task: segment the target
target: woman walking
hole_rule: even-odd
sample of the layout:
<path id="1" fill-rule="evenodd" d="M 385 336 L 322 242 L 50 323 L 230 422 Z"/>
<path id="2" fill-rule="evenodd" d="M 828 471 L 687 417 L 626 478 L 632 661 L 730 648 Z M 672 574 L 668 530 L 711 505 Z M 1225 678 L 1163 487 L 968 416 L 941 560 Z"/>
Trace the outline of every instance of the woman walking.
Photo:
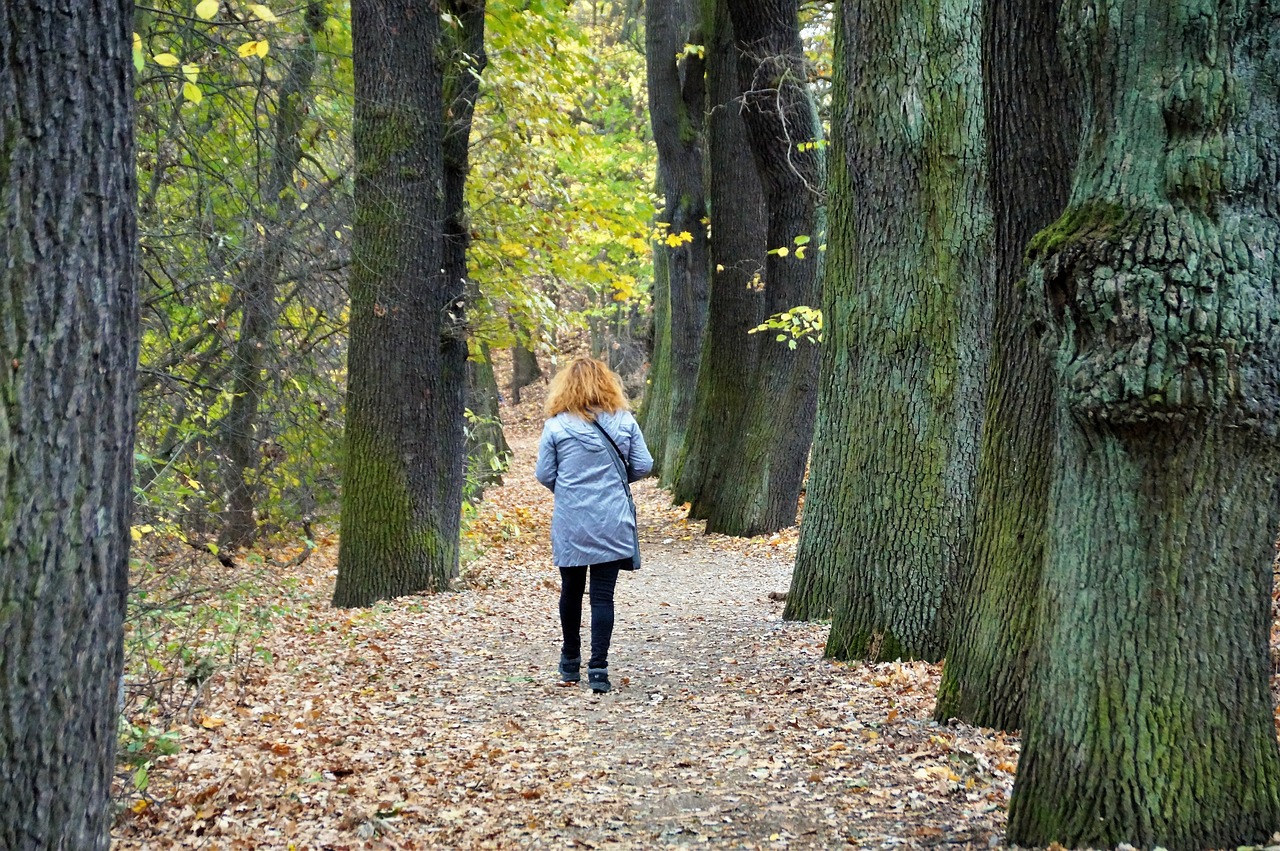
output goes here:
<path id="1" fill-rule="evenodd" d="M 535 476 L 555 494 L 552 527 L 553 562 L 559 567 L 562 580 L 559 607 L 563 638 L 559 675 L 565 684 L 580 681 L 580 637 L 582 601 L 588 578 L 591 613 L 591 653 L 588 663 L 588 684 L 595 693 L 609 692 L 608 653 L 614 620 L 614 592 L 619 570 L 638 567 L 638 544 L 634 506 L 628 484 L 648 475 L 654 465 L 617 376 L 601 361 L 579 356 L 553 378 L 545 410 L 547 417 L 540 443 Z"/>

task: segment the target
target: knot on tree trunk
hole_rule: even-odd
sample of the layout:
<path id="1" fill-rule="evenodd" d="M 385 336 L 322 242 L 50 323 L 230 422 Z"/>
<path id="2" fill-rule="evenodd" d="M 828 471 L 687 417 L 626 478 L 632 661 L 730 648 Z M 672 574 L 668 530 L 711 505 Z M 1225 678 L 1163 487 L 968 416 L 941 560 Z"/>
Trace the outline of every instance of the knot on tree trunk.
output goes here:
<path id="1" fill-rule="evenodd" d="M 1225 211 L 1212 216 L 1172 206 L 1139 210 L 1098 203 L 1073 208 L 1031 242 L 1027 283 L 1027 318 L 1043 329 L 1070 412 L 1081 420 L 1127 426 L 1185 422 L 1188 418 L 1219 417 L 1225 424 L 1275 433 L 1280 411 L 1280 280 L 1273 247 L 1280 241 L 1280 225 L 1268 218 Z"/>

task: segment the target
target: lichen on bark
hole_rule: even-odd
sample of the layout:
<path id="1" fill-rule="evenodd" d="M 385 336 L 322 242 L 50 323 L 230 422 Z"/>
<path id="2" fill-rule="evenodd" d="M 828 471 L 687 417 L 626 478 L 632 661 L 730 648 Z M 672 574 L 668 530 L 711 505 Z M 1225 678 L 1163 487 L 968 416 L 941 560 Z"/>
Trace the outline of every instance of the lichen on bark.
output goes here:
<path id="1" fill-rule="evenodd" d="M 1086 106 L 1071 208 L 1123 210 L 1122 229 L 1074 228 L 1045 242 L 1028 276 L 1028 310 L 1053 352 L 1058 418 L 1042 611 L 1043 658 L 1034 676 L 1022 759 L 1010 811 L 1009 840 L 1021 844 L 1163 845 L 1174 850 L 1264 842 L 1280 822 L 1280 769 L 1269 690 L 1271 564 L 1280 512 L 1280 281 L 1280 199 L 1276 56 L 1280 43 L 1275 4 L 1264 0 L 1166 3 L 1159 0 L 1070 2 L 1064 13 L 1069 50 Z"/>

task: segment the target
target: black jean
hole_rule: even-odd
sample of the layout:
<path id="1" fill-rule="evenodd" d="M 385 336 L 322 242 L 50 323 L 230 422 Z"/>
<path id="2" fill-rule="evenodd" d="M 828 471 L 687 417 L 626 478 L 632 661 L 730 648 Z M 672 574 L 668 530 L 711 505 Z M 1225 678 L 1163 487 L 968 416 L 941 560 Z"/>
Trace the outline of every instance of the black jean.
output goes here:
<path id="1" fill-rule="evenodd" d="M 563 637 L 562 653 L 568 658 L 579 658 L 581 653 L 581 627 L 582 601 L 589 571 L 590 576 L 591 638 L 591 652 L 588 668 L 606 668 L 608 661 L 608 653 L 614 622 L 614 593 L 620 567 L 630 564 L 630 558 L 587 566 L 560 567 L 562 581 L 559 608 Z"/>

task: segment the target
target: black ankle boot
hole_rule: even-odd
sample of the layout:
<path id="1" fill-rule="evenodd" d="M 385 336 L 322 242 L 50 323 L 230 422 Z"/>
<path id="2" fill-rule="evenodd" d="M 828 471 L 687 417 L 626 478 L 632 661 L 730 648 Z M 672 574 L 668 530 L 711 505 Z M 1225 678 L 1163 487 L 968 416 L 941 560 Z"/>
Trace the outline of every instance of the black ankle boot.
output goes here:
<path id="1" fill-rule="evenodd" d="M 588 683 L 592 691 L 596 693 L 605 693 L 611 690 L 611 685 L 608 676 L 608 667 L 603 668 L 588 668 Z"/>
<path id="2" fill-rule="evenodd" d="M 580 681 L 580 666 L 581 662 L 580 657 L 569 658 L 562 653 L 558 668 L 560 680 L 565 683 L 576 683 Z"/>

